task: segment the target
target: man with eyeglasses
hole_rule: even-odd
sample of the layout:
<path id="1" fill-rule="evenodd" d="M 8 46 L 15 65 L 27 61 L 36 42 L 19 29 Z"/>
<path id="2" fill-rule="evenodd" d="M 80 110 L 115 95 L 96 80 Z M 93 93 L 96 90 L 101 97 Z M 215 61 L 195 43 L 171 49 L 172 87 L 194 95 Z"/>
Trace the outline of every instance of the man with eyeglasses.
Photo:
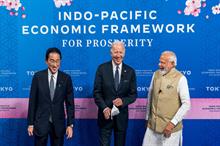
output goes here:
<path id="1" fill-rule="evenodd" d="M 62 58 L 60 50 L 57 48 L 49 48 L 46 53 L 46 63 L 48 67 L 47 69 L 37 72 L 34 76 L 32 81 L 30 95 L 28 111 L 28 136 L 34 136 L 34 146 L 47 146 L 48 134 L 50 137 L 50 142 L 51 146 L 63 146 L 64 142 L 64 135 L 66 132 L 67 139 L 72 138 L 73 134 L 74 110 L 74 102 L 73 97 L 74 97 L 72 81 L 70 76 L 61 71 L 59 71 L 61 58 Z M 65 113 L 64 109 L 66 109 L 67 120 L 65 125 Z M 64 102 L 66 107 L 64 107 Z"/>

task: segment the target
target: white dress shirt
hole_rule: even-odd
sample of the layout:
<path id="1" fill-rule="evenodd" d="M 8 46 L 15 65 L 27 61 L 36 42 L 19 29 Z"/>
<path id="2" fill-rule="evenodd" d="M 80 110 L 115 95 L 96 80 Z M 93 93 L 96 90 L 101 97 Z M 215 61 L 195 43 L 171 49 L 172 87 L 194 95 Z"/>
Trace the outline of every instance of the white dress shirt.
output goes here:
<path id="1" fill-rule="evenodd" d="M 113 77 L 115 77 L 115 73 L 117 66 L 120 68 L 118 68 L 119 72 L 119 82 L 120 84 L 121 77 L 122 67 L 122 63 L 118 65 L 117 65 L 112 61 L 113 69 Z"/>
<path id="2" fill-rule="evenodd" d="M 57 81 L 58 71 L 54 74 L 53 73 L 54 85 L 54 89 L 56 89 L 56 85 Z M 50 70 L 48 68 L 48 82 L 50 86 L 50 82 L 51 76 L 52 74 Z"/>

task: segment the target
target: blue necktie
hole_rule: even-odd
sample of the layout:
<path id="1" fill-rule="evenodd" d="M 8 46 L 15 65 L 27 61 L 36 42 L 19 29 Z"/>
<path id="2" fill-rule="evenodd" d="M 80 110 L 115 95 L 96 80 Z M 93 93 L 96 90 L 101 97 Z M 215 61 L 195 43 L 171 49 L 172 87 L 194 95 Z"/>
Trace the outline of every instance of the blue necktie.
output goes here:
<path id="1" fill-rule="evenodd" d="M 116 66 L 115 74 L 114 83 L 115 81 L 115 86 L 116 90 L 118 90 L 119 82 L 119 66 Z"/>

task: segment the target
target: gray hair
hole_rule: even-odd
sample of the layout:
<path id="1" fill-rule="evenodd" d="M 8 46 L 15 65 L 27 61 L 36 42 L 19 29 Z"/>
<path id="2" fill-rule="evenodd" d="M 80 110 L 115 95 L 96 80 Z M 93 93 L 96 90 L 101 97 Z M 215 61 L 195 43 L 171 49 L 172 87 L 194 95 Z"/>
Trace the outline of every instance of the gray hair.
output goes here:
<path id="1" fill-rule="evenodd" d="M 113 47 L 114 46 L 121 45 L 123 48 L 125 52 L 125 45 L 123 41 L 122 41 L 117 40 L 113 42 L 111 46 L 111 52 Z"/>
<path id="2" fill-rule="evenodd" d="M 162 55 L 167 54 L 171 55 L 169 57 L 169 61 L 172 62 L 174 62 L 174 66 L 177 66 L 177 58 L 175 53 L 171 51 L 165 51 L 160 54 Z"/>

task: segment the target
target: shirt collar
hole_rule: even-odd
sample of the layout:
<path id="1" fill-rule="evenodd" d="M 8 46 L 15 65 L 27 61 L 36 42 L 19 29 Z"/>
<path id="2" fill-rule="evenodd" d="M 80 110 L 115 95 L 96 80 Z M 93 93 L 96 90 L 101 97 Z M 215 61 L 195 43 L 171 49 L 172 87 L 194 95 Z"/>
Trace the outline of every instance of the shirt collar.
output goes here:
<path id="1" fill-rule="evenodd" d="M 112 60 L 112 63 L 113 69 L 116 69 L 116 65 L 117 66 Z M 122 63 L 118 65 L 120 71 L 122 68 Z"/>
<path id="2" fill-rule="evenodd" d="M 58 74 L 58 70 L 55 74 L 53 74 L 54 79 L 57 79 Z M 50 78 L 52 74 L 50 70 L 48 68 L 48 77 Z"/>

